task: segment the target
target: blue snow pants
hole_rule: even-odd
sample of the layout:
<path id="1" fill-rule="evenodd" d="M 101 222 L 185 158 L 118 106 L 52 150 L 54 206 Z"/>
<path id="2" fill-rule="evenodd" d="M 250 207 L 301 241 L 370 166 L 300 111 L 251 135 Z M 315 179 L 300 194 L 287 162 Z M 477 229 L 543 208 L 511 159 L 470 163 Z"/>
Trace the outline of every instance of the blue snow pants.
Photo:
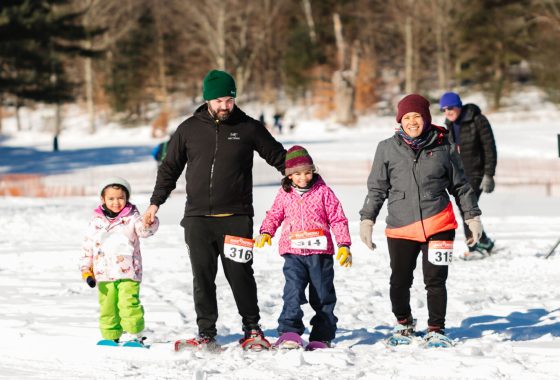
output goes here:
<path id="1" fill-rule="evenodd" d="M 300 306 L 308 302 L 304 293 L 309 284 L 309 302 L 316 315 L 309 321 L 312 327 L 309 341 L 332 341 L 335 337 L 338 319 L 334 314 L 334 308 L 337 300 L 334 285 L 333 255 L 317 254 L 307 256 L 283 254 L 284 262 L 283 270 L 285 281 L 283 296 L 284 305 L 279 320 L 278 333 L 294 332 L 300 335 L 304 334 L 303 311 Z"/>

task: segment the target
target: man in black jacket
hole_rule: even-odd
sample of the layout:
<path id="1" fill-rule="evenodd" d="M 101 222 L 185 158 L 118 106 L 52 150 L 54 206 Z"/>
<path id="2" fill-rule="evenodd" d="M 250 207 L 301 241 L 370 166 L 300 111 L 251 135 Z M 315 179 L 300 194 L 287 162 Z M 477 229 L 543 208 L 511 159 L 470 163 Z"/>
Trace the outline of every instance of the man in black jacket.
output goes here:
<path id="1" fill-rule="evenodd" d="M 479 107 L 474 104 L 467 104 L 463 105 L 459 95 L 453 92 L 446 92 L 440 99 L 440 107 L 446 118 L 445 124 L 450 132 L 451 139 L 458 147 L 466 175 L 476 195 L 478 200 L 482 192 L 491 193 L 495 187 L 494 178 L 497 161 L 497 154 L 495 141 L 490 123 L 482 113 Z M 494 243 L 483 231 L 481 239 L 475 246 L 469 248 L 470 253 L 476 251 L 484 257 L 491 253 Z M 464 226 L 465 234 L 467 239 L 472 235 L 468 227 L 465 223 Z"/>
<path id="2" fill-rule="evenodd" d="M 266 349 L 270 346 L 258 324 L 260 317 L 257 298 L 257 290 L 252 267 L 252 243 L 253 223 L 252 172 L 254 151 L 279 171 L 283 172 L 286 152 L 280 143 L 276 141 L 262 124 L 248 116 L 235 105 L 236 87 L 232 76 L 224 71 L 212 70 L 203 79 L 203 97 L 206 102 L 195 111 L 194 115 L 179 125 L 169 144 L 166 157 L 159 168 L 156 182 L 149 207 L 144 216 L 144 224 L 151 224 L 158 209 L 176 186 L 176 182 L 186 165 L 186 189 L 187 197 L 185 211 L 181 224 L 184 228 L 193 276 L 193 292 L 198 328 L 198 337 L 184 341 L 180 341 L 178 345 L 216 347 L 216 323 L 218 315 L 215 280 L 220 256 L 225 275 L 233 292 L 245 335 L 240 341 L 244 348 L 250 348 L 254 344 Z"/>

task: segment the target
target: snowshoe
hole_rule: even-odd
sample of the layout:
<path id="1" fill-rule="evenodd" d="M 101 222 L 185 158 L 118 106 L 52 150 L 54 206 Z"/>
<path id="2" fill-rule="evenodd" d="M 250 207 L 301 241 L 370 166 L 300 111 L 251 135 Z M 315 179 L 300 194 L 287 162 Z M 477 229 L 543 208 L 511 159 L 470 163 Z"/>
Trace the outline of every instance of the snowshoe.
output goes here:
<path id="1" fill-rule="evenodd" d="M 467 261 L 479 260 L 484 259 L 490 256 L 494 250 L 495 241 L 488 239 L 484 242 L 480 242 L 482 241 L 477 242 L 474 246 L 470 247 L 468 252 L 466 252 L 461 256 L 458 257 L 461 259 Z"/>
<path id="2" fill-rule="evenodd" d="M 306 351 L 314 351 L 320 349 L 325 349 L 330 348 L 332 347 L 330 342 L 328 341 L 310 341 L 308 345 L 305 348 Z"/>
<path id="3" fill-rule="evenodd" d="M 271 348 L 270 342 L 265 338 L 264 334 L 260 328 L 256 328 L 250 329 L 245 330 L 245 336 L 239 340 L 239 343 L 245 351 L 258 351 L 267 350 Z"/>
<path id="4" fill-rule="evenodd" d="M 148 348 L 148 347 L 144 342 L 147 338 L 143 336 L 140 334 L 136 334 L 124 333 L 118 341 L 120 346 L 125 347 L 127 347 Z"/>
<path id="5" fill-rule="evenodd" d="M 424 337 L 425 346 L 431 348 L 435 348 L 439 347 L 446 348 L 451 347 L 454 345 L 453 341 L 446 336 L 442 330 L 438 330 L 434 331 L 429 331 Z"/>
<path id="6" fill-rule="evenodd" d="M 149 346 L 144 343 L 145 337 L 144 337 L 140 339 L 135 339 L 124 342 L 119 342 L 119 340 L 110 340 L 104 339 L 97 342 L 97 345 L 101 346 L 120 347 L 126 347 L 145 348 L 149 348 Z"/>
<path id="7" fill-rule="evenodd" d="M 145 338 L 140 338 L 142 339 L 136 339 L 124 342 L 122 345 L 124 347 L 131 347 L 144 348 L 148 348 L 148 347 L 144 342 Z"/>
<path id="8" fill-rule="evenodd" d="M 416 320 L 410 317 L 406 319 L 401 321 L 397 325 L 393 330 L 392 334 L 386 341 L 388 345 L 393 346 L 404 345 L 408 345 L 412 343 L 415 332 Z"/>
<path id="9" fill-rule="evenodd" d="M 488 238 L 484 241 L 480 241 L 476 243 L 474 248 L 478 251 L 483 252 L 489 255 L 491 254 L 495 244 L 495 241 L 492 240 Z"/>
<path id="10" fill-rule="evenodd" d="M 459 256 L 460 259 L 466 261 L 472 261 L 485 259 L 485 258 L 489 257 L 489 254 L 485 252 L 477 251 L 479 250 L 476 250 L 472 251 L 467 251 L 460 255 Z"/>
<path id="11" fill-rule="evenodd" d="M 200 335 L 196 337 L 191 339 L 180 339 L 174 342 L 174 351 L 178 352 L 184 349 L 191 350 L 204 350 L 212 352 L 219 352 L 223 350 L 221 346 L 216 341 L 214 337 L 208 337 L 204 335 Z"/>
<path id="12" fill-rule="evenodd" d="M 110 346 L 117 347 L 119 346 L 119 342 L 118 339 L 114 340 L 107 339 L 103 339 L 99 341 L 98 340 L 97 345 L 104 346 Z"/>
<path id="13" fill-rule="evenodd" d="M 304 343 L 300 335 L 294 332 L 286 332 L 281 334 L 278 340 L 274 343 L 274 347 L 276 348 L 289 350 L 290 349 L 299 349 L 303 347 Z"/>

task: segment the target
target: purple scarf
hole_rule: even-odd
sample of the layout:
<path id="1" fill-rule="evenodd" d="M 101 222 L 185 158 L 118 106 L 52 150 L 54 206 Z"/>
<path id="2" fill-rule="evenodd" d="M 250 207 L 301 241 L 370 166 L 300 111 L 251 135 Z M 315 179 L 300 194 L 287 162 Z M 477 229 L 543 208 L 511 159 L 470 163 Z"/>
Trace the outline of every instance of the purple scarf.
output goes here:
<path id="1" fill-rule="evenodd" d="M 415 152 L 423 148 L 428 141 L 429 133 L 432 129 L 430 124 L 426 125 L 420 136 L 413 138 L 406 134 L 402 127 L 399 128 L 397 132 L 404 142 L 412 148 Z"/>

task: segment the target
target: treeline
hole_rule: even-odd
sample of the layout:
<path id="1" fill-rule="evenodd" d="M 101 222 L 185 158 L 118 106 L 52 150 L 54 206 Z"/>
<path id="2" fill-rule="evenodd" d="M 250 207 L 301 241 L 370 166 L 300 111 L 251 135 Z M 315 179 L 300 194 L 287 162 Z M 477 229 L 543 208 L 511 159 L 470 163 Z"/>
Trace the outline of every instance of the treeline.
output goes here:
<path id="1" fill-rule="evenodd" d="M 201 95 L 201 79 L 210 68 L 226 69 L 235 76 L 240 96 L 272 103 L 280 97 L 306 101 L 334 114 L 339 122 L 351 124 L 358 113 L 372 110 L 402 93 L 419 92 L 436 97 L 443 90 L 468 88 L 485 92 L 494 108 L 499 108 L 502 96 L 516 90 L 518 84 L 530 82 L 544 88 L 553 101 L 560 102 L 560 77 L 557 73 L 557 61 L 560 55 L 560 0 L 187 0 L 1 0 L 0 5 L 0 105 L 17 108 L 36 102 L 53 104 L 58 107 L 67 102 L 82 102 L 89 109 L 92 132 L 95 128 L 95 115 L 99 110 L 131 120 L 144 119 L 153 105 L 168 112 L 174 95 L 196 98 Z"/>

